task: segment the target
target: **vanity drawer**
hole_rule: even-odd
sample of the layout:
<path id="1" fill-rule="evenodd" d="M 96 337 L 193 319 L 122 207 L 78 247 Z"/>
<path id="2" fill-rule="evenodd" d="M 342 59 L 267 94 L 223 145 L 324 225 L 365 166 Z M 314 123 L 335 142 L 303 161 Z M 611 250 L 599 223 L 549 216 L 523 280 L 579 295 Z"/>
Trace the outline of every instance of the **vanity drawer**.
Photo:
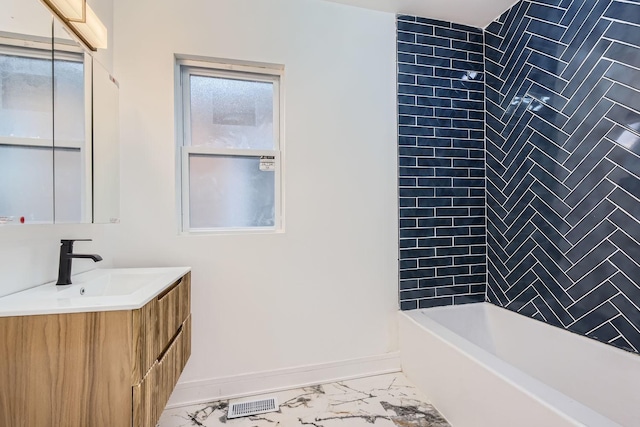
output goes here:
<path id="1" fill-rule="evenodd" d="M 154 369 L 152 368 L 144 380 L 137 385 L 133 387 L 133 400 L 132 423 L 132 427 L 139 427 L 154 426 L 156 421 L 155 414 L 158 410 L 154 406 L 154 388 L 153 375 Z"/>
<path id="2" fill-rule="evenodd" d="M 140 309 L 134 311 L 132 319 L 133 325 L 133 365 L 131 385 L 136 385 L 145 377 L 162 351 L 166 348 L 170 340 L 175 336 L 178 329 L 190 314 L 190 272 L 189 272 Z"/>
<path id="3" fill-rule="evenodd" d="M 152 427 L 156 425 L 180 376 L 191 353 L 191 319 L 189 315 L 185 322 L 178 328 L 178 332 L 169 345 L 155 362 L 141 383 L 133 387 L 133 427 Z"/>
<path id="4" fill-rule="evenodd" d="M 189 315 L 191 310 L 190 303 L 190 274 L 187 274 L 157 297 L 157 307 L 156 305 L 158 331 L 156 352 L 156 356 L 165 348 L 171 339 L 175 336 L 178 329 L 185 321 Z"/>
<path id="5" fill-rule="evenodd" d="M 191 315 L 187 319 L 182 325 L 179 332 L 169 347 L 159 360 L 155 368 L 157 389 L 158 394 L 156 398 L 159 410 L 156 417 L 159 418 L 167 403 L 190 356 L 191 352 Z"/>

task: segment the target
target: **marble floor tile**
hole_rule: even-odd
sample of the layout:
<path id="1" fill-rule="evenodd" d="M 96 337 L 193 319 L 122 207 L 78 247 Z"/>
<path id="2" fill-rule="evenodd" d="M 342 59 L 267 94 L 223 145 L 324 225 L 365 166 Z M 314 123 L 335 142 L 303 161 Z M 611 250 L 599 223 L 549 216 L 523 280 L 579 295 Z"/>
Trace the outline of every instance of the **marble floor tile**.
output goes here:
<path id="1" fill-rule="evenodd" d="M 280 411 L 255 416 L 228 420 L 226 417 L 229 401 L 221 401 L 166 410 L 160 419 L 159 427 L 211 427 L 218 426 L 241 427 L 296 427 L 301 426 L 324 427 L 369 427 L 373 426 L 404 427 L 451 427 L 446 421 L 418 390 L 400 373 L 363 378 L 284 391 L 237 400 L 244 401 L 276 396 L 280 405 Z"/>

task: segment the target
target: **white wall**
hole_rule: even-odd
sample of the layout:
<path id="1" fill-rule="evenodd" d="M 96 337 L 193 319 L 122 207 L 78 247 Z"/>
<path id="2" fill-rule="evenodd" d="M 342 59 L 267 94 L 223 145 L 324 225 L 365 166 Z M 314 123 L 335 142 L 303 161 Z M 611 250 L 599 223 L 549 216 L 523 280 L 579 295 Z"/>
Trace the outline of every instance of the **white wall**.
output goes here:
<path id="1" fill-rule="evenodd" d="M 487 26 L 495 19 L 515 4 L 519 0 L 431 0 L 427 1 L 423 0 L 328 0 L 340 3 L 405 15 L 425 17 L 483 28 Z"/>
<path id="2" fill-rule="evenodd" d="M 6 295 L 57 279 L 60 239 L 79 238 L 92 238 L 94 242 L 77 243 L 73 249 L 78 253 L 98 253 L 105 259 L 97 265 L 90 260 L 73 260 L 73 274 L 91 269 L 97 266 L 103 268 L 111 265 L 108 249 L 103 238 L 107 226 L 85 224 L 85 225 L 21 225 L 0 226 L 0 296 Z"/>
<path id="3" fill-rule="evenodd" d="M 87 0 L 87 2 L 106 27 L 108 31 L 108 49 L 99 49 L 91 54 L 97 60 L 109 71 L 113 72 L 115 47 L 114 40 L 114 0 Z"/>
<path id="4" fill-rule="evenodd" d="M 4 0 L 2 6 L 2 11 L 0 14 L 0 31 L 9 33 L 22 34 L 40 37 L 51 38 L 51 14 L 41 2 L 37 0 Z"/>
<path id="5" fill-rule="evenodd" d="M 379 355 L 396 350 L 397 268 L 397 227 L 395 81 L 395 16 L 316 0 L 192 0 L 185 2 L 115 0 L 115 74 L 120 82 L 122 170 L 122 224 L 108 235 L 114 245 L 114 263 L 119 266 L 153 266 L 190 265 L 193 269 L 193 354 L 181 381 L 194 381 Z M 175 53 L 285 64 L 285 154 L 286 232 L 279 234 L 179 236 L 175 206 L 174 59 Z"/>
<path id="6" fill-rule="evenodd" d="M 98 253 L 105 259 L 98 265 L 89 260 L 73 260 L 73 274 L 96 267 L 107 267 L 112 264 L 107 240 L 103 238 L 105 233 L 109 233 L 118 226 L 112 225 L 85 225 L 12 225 L 0 226 L 0 297 L 57 279 L 60 239 L 77 238 L 93 238 L 94 242 L 78 243 L 74 249 L 79 253 Z M 0 30 L 17 31 L 25 32 L 22 25 L 18 26 L 18 21 L 32 23 L 48 22 L 49 33 L 37 34 L 50 36 L 51 23 L 44 6 L 37 0 L 21 0 L 20 2 L 12 1 L 10 10 L 0 10 Z M 113 34 L 113 0 L 90 0 L 91 5 L 108 28 L 109 32 Z M 113 55 L 111 51 L 104 51 L 97 54 L 101 61 L 110 68 L 113 64 Z M 26 19 L 33 14 L 39 19 Z M 33 35 L 37 31 L 25 30 Z"/>

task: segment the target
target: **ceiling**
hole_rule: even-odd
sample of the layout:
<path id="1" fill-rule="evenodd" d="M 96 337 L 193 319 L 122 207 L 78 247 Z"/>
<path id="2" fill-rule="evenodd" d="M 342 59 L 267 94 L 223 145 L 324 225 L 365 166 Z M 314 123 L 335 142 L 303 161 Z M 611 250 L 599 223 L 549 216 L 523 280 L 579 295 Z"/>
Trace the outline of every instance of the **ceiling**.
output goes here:
<path id="1" fill-rule="evenodd" d="M 483 28 L 487 26 L 504 12 L 517 2 L 517 0 L 328 0 L 335 2 L 365 8 L 400 14 L 405 14 L 441 20 Z"/>

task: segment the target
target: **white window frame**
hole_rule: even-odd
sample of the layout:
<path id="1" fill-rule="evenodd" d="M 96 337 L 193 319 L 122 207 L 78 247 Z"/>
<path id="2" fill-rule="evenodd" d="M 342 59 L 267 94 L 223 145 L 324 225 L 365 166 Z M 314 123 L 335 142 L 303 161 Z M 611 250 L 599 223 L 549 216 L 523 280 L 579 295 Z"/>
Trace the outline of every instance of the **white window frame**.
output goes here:
<path id="1" fill-rule="evenodd" d="M 252 233 L 267 233 L 282 232 L 284 228 L 282 178 L 282 157 L 283 100 L 282 91 L 283 69 L 279 66 L 211 61 L 176 58 L 176 107 L 177 173 L 179 193 L 176 198 L 178 205 L 178 214 L 180 219 L 180 233 L 184 235 L 199 234 Z M 228 156 L 252 158 L 271 155 L 275 160 L 274 181 L 274 202 L 275 206 L 274 227 L 221 227 L 192 229 L 190 225 L 190 206 L 189 159 L 192 154 L 224 157 Z M 268 150 L 211 148 L 213 147 L 191 147 L 190 107 L 190 75 L 272 83 L 274 88 L 273 105 L 273 133 L 274 149 Z"/>

